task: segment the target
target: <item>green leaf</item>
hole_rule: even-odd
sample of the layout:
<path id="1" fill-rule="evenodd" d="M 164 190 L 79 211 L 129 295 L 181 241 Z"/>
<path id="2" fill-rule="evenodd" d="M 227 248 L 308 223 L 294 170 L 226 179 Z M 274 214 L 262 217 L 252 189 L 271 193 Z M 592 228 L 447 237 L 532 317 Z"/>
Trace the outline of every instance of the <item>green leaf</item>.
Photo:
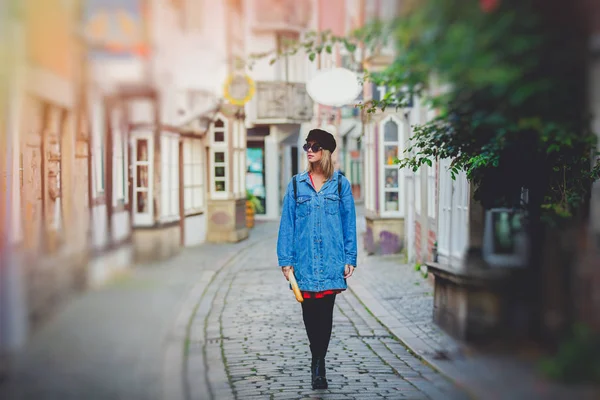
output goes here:
<path id="1" fill-rule="evenodd" d="M 316 56 L 316 53 L 312 52 L 309 55 L 309 59 L 311 62 L 315 60 Z"/>
<path id="2" fill-rule="evenodd" d="M 325 49 L 327 50 L 325 51 L 329 54 L 332 54 L 332 47 L 331 45 L 327 45 Z"/>
<path id="3" fill-rule="evenodd" d="M 350 52 L 354 52 L 356 49 L 356 45 L 347 41 L 344 44 L 347 51 Z"/>
<path id="4" fill-rule="evenodd" d="M 276 58 L 272 59 L 269 61 L 269 65 L 273 65 L 277 60 L 275 59 Z"/>

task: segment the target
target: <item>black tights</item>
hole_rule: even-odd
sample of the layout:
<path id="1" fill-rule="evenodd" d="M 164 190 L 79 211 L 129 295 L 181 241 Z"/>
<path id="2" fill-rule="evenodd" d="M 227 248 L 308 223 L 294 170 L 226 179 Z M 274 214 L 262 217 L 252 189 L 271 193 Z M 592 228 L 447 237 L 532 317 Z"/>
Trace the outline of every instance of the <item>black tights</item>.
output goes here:
<path id="1" fill-rule="evenodd" d="M 333 309 L 336 295 L 332 294 L 321 298 L 304 299 L 302 303 L 303 318 L 308 337 L 310 343 L 310 347 L 313 358 L 322 357 L 324 358 L 327 352 L 332 330 Z"/>

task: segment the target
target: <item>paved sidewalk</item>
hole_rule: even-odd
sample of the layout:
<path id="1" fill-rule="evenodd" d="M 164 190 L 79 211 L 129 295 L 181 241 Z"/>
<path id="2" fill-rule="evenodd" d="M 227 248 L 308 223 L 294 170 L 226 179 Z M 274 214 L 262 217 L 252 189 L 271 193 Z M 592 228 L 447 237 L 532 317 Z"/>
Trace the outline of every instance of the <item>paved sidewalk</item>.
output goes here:
<path id="1" fill-rule="evenodd" d="M 165 351 L 173 341 L 171 335 L 176 317 L 185 299 L 197 283 L 205 281 L 238 252 L 273 233 L 273 224 L 258 224 L 249 240 L 235 244 L 207 245 L 183 250 L 181 254 L 165 262 L 135 267 L 129 274 L 97 290 L 84 293 L 72 301 L 34 334 L 25 350 L 16 358 L 10 379 L 0 384 L 0 399 L 5 400 L 55 400 L 145 400 L 162 399 Z M 181 354 L 181 341 L 177 341 L 178 353 Z"/>
<path id="2" fill-rule="evenodd" d="M 416 271 L 413 265 L 403 264 L 403 257 L 395 256 L 367 256 L 360 245 L 359 252 L 359 267 L 356 271 L 356 279 L 349 279 L 349 287 L 374 316 L 417 355 L 451 379 L 475 398 L 482 399 L 531 400 L 542 399 L 571 400 L 600 399 L 600 393 L 592 388 L 586 387 L 573 387 L 547 381 L 538 374 L 532 357 L 520 358 L 514 354 L 498 354 L 484 353 L 453 339 L 433 323 L 433 286 Z M 358 215 L 357 222 L 360 238 L 364 230 L 364 218 Z"/>
<path id="3" fill-rule="evenodd" d="M 599 397 L 540 380 L 534 373 L 531 365 L 505 355 L 482 354 L 453 341 L 431 322 L 433 288 L 408 265 L 403 265 L 398 257 L 367 257 L 360 251 L 356 275 L 349 280 L 350 290 L 338 296 L 334 317 L 334 329 L 328 360 L 329 390 L 316 392 L 310 389 L 309 353 L 299 305 L 285 283 L 277 265 L 275 251 L 277 222 L 257 224 L 249 240 L 237 244 L 207 245 L 185 250 L 175 258 L 165 262 L 137 267 L 130 274 L 98 290 L 85 293 L 69 304 L 32 337 L 25 351 L 17 358 L 11 379 L 0 384 L 0 399 L 171 400 L 222 399 L 301 399 L 312 398 L 335 399 L 466 399 L 466 389 L 480 399 L 595 399 Z M 450 359 L 435 359 L 437 350 L 447 351 Z M 364 219 L 358 216 L 359 228 L 364 229 Z"/>

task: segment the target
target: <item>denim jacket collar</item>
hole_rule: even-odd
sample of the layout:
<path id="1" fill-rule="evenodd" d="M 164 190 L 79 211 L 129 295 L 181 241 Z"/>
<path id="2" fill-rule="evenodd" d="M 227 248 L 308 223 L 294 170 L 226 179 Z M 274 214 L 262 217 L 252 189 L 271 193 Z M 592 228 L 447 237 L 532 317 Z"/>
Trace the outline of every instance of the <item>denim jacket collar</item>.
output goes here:
<path id="1" fill-rule="evenodd" d="M 309 174 L 307 170 L 299 174 L 298 175 L 298 181 L 300 182 L 309 180 Z M 326 182 L 332 181 L 333 182 L 337 182 L 339 174 L 339 172 L 335 170 L 331 178 L 327 181 Z"/>

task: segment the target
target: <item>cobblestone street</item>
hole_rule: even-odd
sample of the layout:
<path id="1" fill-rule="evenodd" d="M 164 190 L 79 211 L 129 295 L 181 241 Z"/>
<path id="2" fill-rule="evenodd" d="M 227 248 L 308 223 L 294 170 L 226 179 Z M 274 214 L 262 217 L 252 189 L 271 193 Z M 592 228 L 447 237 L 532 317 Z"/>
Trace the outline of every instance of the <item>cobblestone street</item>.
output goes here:
<path id="1" fill-rule="evenodd" d="M 310 388 L 309 351 L 301 315 L 301 309 L 279 272 L 274 251 L 276 237 L 272 236 L 239 254 L 219 272 L 202 297 L 191 324 L 188 337 L 186 383 L 191 400 L 206 398 L 206 392 L 216 399 L 234 398 L 238 399 L 257 398 L 293 399 L 312 398 L 337 399 L 405 398 L 414 399 L 452 399 L 467 398 L 456 387 L 413 355 L 380 323 L 375 319 L 350 290 L 337 297 L 334 318 L 334 330 L 327 358 L 329 389 L 325 391 L 314 391 Z M 360 268 L 352 279 L 362 279 Z"/>
<path id="2" fill-rule="evenodd" d="M 308 341 L 303 326 L 300 308 L 277 266 L 275 251 L 277 222 L 259 223 L 248 240 L 234 245 L 207 245 L 187 250 L 171 261 L 136 267 L 132 273 L 102 289 L 84 294 L 71 303 L 33 337 L 28 347 L 14 362 L 12 378 L 0 385 L 0 398 L 5 399 L 143 399 L 188 400 L 219 399 L 368 399 L 377 398 L 400 399 L 467 399 L 461 390 L 410 352 L 370 311 L 378 311 L 378 306 L 372 304 L 367 308 L 355 293 L 377 284 L 381 277 L 368 271 L 374 266 L 360 264 L 353 279 L 358 290 L 349 290 L 338 296 L 334 313 L 334 329 L 327 360 L 328 391 L 311 390 Z M 389 259 L 397 267 L 393 279 L 401 279 L 397 271 L 406 271 L 405 288 L 398 286 L 398 294 L 414 287 L 413 278 L 423 282 L 419 301 L 407 305 L 423 316 L 429 312 L 431 294 L 427 283 L 408 267 Z M 380 296 L 392 288 L 388 285 L 367 294 Z"/>

